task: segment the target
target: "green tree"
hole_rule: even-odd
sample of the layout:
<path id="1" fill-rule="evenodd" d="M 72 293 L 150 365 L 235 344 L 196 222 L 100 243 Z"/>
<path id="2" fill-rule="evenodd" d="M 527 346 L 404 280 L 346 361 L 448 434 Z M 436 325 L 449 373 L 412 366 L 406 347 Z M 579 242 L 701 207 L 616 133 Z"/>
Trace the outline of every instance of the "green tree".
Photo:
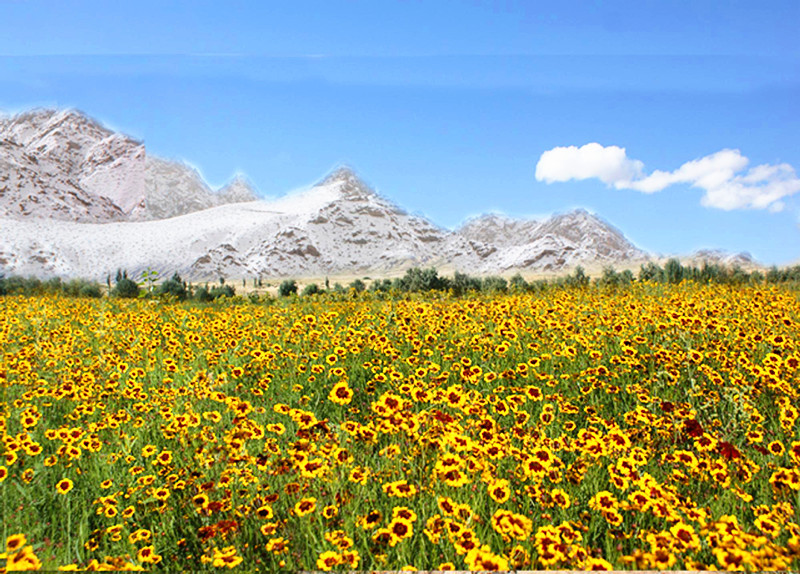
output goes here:
<path id="1" fill-rule="evenodd" d="M 164 282 L 157 288 L 156 293 L 162 296 L 170 296 L 182 301 L 186 299 L 188 294 L 185 283 L 176 272 L 170 279 Z"/>
<path id="2" fill-rule="evenodd" d="M 139 296 L 140 288 L 138 284 L 127 276 L 127 271 L 122 271 L 118 270 L 117 274 L 116 283 L 112 293 L 114 296 L 122 298 L 135 298 Z"/>
<path id="3" fill-rule="evenodd" d="M 680 283 L 684 277 L 684 269 L 679 261 L 679 260 L 672 258 L 666 262 L 664 269 L 664 273 L 667 283 L 672 284 Z"/>
<path id="4" fill-rule="evenodd" d="M 528 288 L 528 284 L 521 274 L 517 273 L 509 279 L 509 285 L 512 291 L 520 293 L 525 292 Z"/>
<path id="5" fill-rule="evenodd" d="M 454 295 L 461 296 L 471 291 L 477 292 L 481 290 L 481 283 L 480 279 L 472 277 L 466 274 L 455 272 L 451 284 L 451 288 Z"/>
<path id="6" fill-rule="evenodd" d="M 290 279 L 282 282 L 279 287 L 278 292 L 281 297 L 285 297 L 297 294 L 298 287 L 296 281 L 292 279 Z"/>
<path id="7" fill-rule="evenodd" d="M 498 276 L 487 276 L 489 277 L 484 277 L 481 283 L 481 289 L 486 292 L 493 293 L 503 293 L 507 291 L 508 287 L 508 283 L 505 278 Z"/>
<path id="8" fill-rule="evenodd" d="M 359 293 L 365 291 L 366 287 L 365 283 L 360 279 L 356 279 L 350 283 L 348 287 L 354 290 Z"/>
<path id="9" fill-rule="evenodd" d="M 644 265 L 640 265 L 639 278 L 640 281 L 647 281 L 664 282 L 664 270 L 657 264 L 651 261 Z"/>
<path id="10" fill-rule="evenodd" d="M 211 287 L 210 293 L 211 297 L 215 299 L 223 297 L 231 298 L 235 296 L 235 290 L 232 286 L 228 285 L 222 285 L 218 286 Z"/>

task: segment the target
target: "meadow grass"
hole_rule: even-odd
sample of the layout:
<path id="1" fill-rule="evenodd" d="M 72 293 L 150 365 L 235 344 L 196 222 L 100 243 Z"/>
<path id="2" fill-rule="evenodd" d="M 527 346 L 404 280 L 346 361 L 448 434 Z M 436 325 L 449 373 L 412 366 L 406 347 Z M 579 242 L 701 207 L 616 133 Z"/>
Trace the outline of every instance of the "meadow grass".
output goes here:
<path id="1" fill-rule="evenodd" d="M 796 292 L 772 286 L 703 286 L 685 282 L 675 286 L 637 283 L 627 289 L 555 289 L 537 295 L 417 296 L 385 300 L 362 294 L 343 301 L 324 296 L 269 304 L 171 304 L 158 301 L 8 296 L 0 299 L 1 408 L 0 510 L 7 568 L 186 569 L 556 569 L 784 569 L 800 567 L 798 393 L 800 366 L 800 304 Z"/>

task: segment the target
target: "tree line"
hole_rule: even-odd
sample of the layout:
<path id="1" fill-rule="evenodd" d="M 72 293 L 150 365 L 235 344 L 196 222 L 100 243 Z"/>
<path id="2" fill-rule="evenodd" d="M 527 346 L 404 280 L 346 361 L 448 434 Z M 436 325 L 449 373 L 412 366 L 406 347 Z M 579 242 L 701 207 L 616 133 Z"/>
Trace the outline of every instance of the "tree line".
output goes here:
<path id="1" fill-rule="evenodd" d="M 669 259 L 663 267 L 654 262 L 641 265 L 637 275 L 630 270 L 617 271 L 611 266 L 605 267 L 600 276 L 591 279 L 580 265 L 566 276 L 528 281 L 518 273 L 509 279 L 499 276 L 478 277 L 456 272 L 450 277 L 440 275 L 436 269 L 415 267 L 407 270 L 403 276 L 392 279 L 355 279 L 346 286 L 336 283 L 332 287 L 326 278 L 324 286 L 314 283 L 308 284 L 301 291 L 295 279 L 284 280 L 278 287 L 278 297 L 311 297 L 325 294 L 345 296 L 367 292 L 383 298 L 410 293 L 439 292 L 460 296 L 470 293 L 507 293 L 540 292 L 555 288 L 583 287 L 614 288 L 628 286 L 635 282 L 650 282 L 666 284 L 677 284 L 684 280 L 697 282 L 735 285 L 756 284 L 800 284 L 800 265 L 781 268 L 774 266 L 763 272 L 759 270 L 748 271 L 736 266 L 730 267 L 716 263 L 704 263 L 700 266 L 682 265 L 678 259 Z M 211 302 L 222 297 L 232 299 L 236 297 L 236 289 L 220 277 L 218 285 L 191 285 L 175 273 L 169 279 L 158 283 L 154 275 L 143 274 L 143 280 L 138 282 L 129 277 L 126 270 L 118 270 L 113 282 L 108 276 L 105 287 L 100 283 L 82 279 L 63 280 L 58 277 L 44 280 L 33 277 L 9 276 L 0 275 L 0 295 L 37 295 L 49 293 L 73 297 L 100 298 L 106 293 L 111 297 L 124 298 L 156 298 L 183 301 Z M 270 297 L 252 293 L 247 298 L 254 301 Z M 254 280 L 254 285 L 261 285 L 261 278 Z"/>

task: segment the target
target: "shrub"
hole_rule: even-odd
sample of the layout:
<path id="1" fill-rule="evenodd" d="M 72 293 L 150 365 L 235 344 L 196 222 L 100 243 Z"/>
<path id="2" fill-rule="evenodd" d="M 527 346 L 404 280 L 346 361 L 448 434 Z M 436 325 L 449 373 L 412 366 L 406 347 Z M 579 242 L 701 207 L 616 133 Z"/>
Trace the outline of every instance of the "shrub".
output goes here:
<path id="1" fill-rule="evenodd" d="M 490 276 L 488 277 L 484 277 L 481 283 L 481 287 L 482 291 L 498 293 L 506 292 L 508 287 L 508 283 L 505 278 L 497 276 Z"/>
<path id="2" fill-rule="evenodd" d="M 78 294 L 82 297 L 93 298 L 102 298 L 102 290 L 99 284 L 93 283 L 86 283 L 81 286 Z"/>
<path id="3" fill-rule="evenodd" d="M 223 285 L 219 286 L 215 286 L 211 288 L 210 293 L 212 299 L 217 299 L 220 297 L 234 298 L 235 294 L 235 290 L 232 286 L 228 285 Z"/>
<path id="4" fill-rule="evenodd" d="M 517 292 L 524 292 L 528 290 L 528 284 L 521 274 L 517 273 L 509 279 L 509 285 L 512 291 Z"/>
<path id="5" fill-rule="evenodd" d="M 193 297 L 196 300 L 200 302 L 209 302 L 213 300 L 213 297 L 210 292 L 207 286 L 201 286 L 195 290 Z"/>
<path id="6" fill-rule="evenodd" d="M 186 299 L 188 294 L 187 289 L 185 284 L 179 275 L 176 272 L 170 279 L 164 282 L 157 288 L 156 293 L 161 296 L 170 296 L 182 301 Z"/>
<path id="7" fill-rule="evenodd" d="M 123 298 L 134 298 L 138 297 L 140 289 L 138 284 L 127 276 L 127 271 L 122 271 L 118 270 L 116 277 L 116 285 L 112 292 L 115 296 Z"/>
<path id="8" fill-rule="evenodd" d="M 407 270 L 402 280 L 403 290 L 414 292 L 422 292 L 436 290 L 444 291 L 450 287 L 450 282 L 445 278 L 439 277 L 436 269 L 432 267 L 427 269 L 421 269 L 415 267 Z"/>
<path id="9" fill-rule="evenodd" d="M 481 281 L 478 279 L 462 273 L 455 272 L 451 285 L 453 292 L 456 296 L 460 296 L 472 291 L 481 291 Z"/>
<path id="10" fill-rule="evenodd" d="M 660 266 L 653 262 L 649 262 L 645 265 L 640 265 L 639 278 L 640 281 L 647 281 L 664 282 L 664 271 Z"/>
<path id="11" fill-rule="evenodd" d="M 102 289 L 100 285 L 83 279 L 74 279 L 64 284 L 60 284 L 61 291 L 66 295 L 74 297 L 100 298 L 102 295 Z"/>
<path id="12" fill-rule="evenodd" d="M 370 286 L 369 291 L 374 292 L 386 293 L 392 290 L 392 281 L 389 279 L 384 279 L 382 280 L 375 280 Z"/>
<path id="13" fill-rule="evenodd" d="M 311 283 L 304 288 L 302 292 L 302 296 L 318 295 L 317 294 L 321 293 L 319 286 L 315 283 Z"/>
<path id="14" fill-rule="evenodd" d="M 278 294 L 282 297 L 286 297 L 297 294 L 298 287 L 295 280 L 291 279 L 292 280 L 286 280 L 281 283 L 278 290 Z"/>
<path id="15" fill-rule="evenodd" d="M 633 282 L 634 278 L 632 271 L 628 270 L 618 272 L 610 266 L 605 266 L 602 272 L 602 276 L 596 280 L 597 285 L 608 287 L 627 286 Z"/>
<path id="16" fill-rule="evenodd" d="M 684 279 L 684 269 L 679 260 L 672 258 L 666 262 L 664 269 L 664 276 L 668 284 L 678 284 Z"/>
<path id="17" fill-rule="evenodd" d="M 355 279 L 354 281 L 349 284 L 349 288 L 354 290 L 359 293 L 365 291 L 366 287 L 365 283 L 361 280 L 359 279 Z"/>

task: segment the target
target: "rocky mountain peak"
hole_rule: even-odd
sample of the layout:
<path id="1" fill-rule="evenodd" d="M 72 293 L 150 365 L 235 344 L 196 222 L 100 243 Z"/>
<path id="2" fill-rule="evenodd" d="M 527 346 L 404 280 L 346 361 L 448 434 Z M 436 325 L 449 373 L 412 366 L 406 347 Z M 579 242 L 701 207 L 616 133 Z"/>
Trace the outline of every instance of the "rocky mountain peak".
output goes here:
<path id="1" fill-rule="evenodd" d="M 328 185 L 340 182 L 345 183 L 349 181 L 358 181 L 358 176 L 353 168 L 347 165 L 341 165 L 332 171 L 319 183 L 316 185 Z"/>
<path id="2" fill-rule="evenodd" d="M 93 141 L 110 136 L 113 132 L 85 114 L 75 109 L 64 109 L 38 108 L 30 111 L 18 114 L 6 120 L 5 125 L 0 124 L 6 133 L 7 139 L 26 146 L 34 147 L 39 151 L 63 150 L 65 146 L 71 151 L 76 151 Z"/>
<path id="3" fill-rule="evenodd" d="M 239 173 L 216 193 L 227 203 L 253 201 L 258 199 L 258 194 L 255 187 L 249 179 L 243 174 Z"/>
<path id="4" fill-rule="evenodd" d="M 345 165 L 336 169 L 323 179 L 317 186 L 329 186 L 338 185 L 344 199 L 351 201 L 367 201 L 379 197 L 377 193 L 366 183 L 363 181 L 351 167 Z"/>
<path id="5" fill-rule="evenodd" d="M 113 131 L 79 110 L 67 109 L 36 108 L 13 116 L 0 116 L 0 215 L 15 218 L 54 219 L 87 223 L 106 223 L 112 221 L 151 220 L 172 217 L 223 204 L 258 199 L 253 186 L 242 177 L 236 178 L 219 192 L 212 192 L 197 170 L 185 163 L 165 160 L 147 154 L 142 143 L 124 134 Z"/>

